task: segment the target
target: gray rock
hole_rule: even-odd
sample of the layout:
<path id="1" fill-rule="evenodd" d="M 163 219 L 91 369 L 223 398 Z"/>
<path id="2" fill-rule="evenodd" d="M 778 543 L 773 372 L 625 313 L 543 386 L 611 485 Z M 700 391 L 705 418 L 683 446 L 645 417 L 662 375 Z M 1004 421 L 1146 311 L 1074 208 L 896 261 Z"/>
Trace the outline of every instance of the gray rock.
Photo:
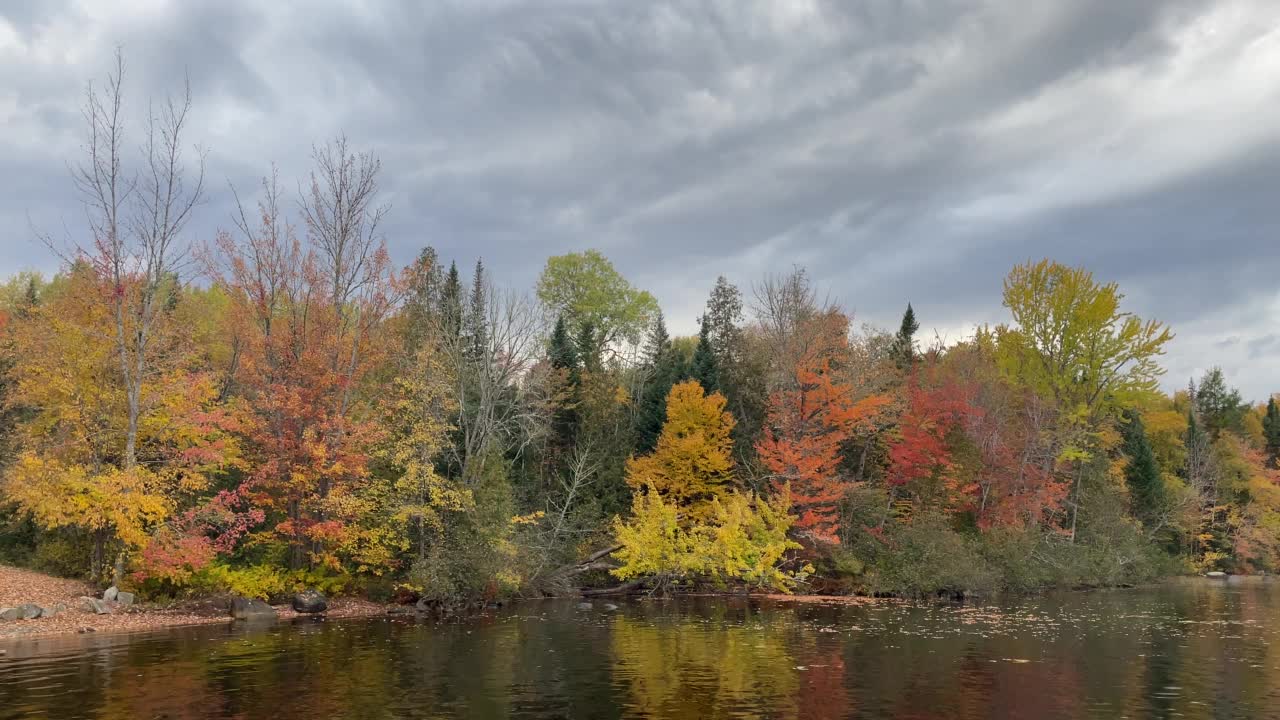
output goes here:
<path id="1" fill-rule="evenodd" d="M 118 588 L 114 585 L 104 590 L 102 599 L 109 602 L 113 602 L 117 600 L 119 592 Z"/>
<path id="2" fill-rule="evenodd" d="M 112 612 L 110 604 L 106 601 L 86 596 L 84 596 L 79 599 L 79 605 L 82 610 L 101 615 L 109 614 Z"/>
<path id="3" fill-rule="evenodd" d="M 313 589 L 308 589 L 295 594 L 291 604 L 294 611 L 301 613 L 321 613 L 327 610 L 327 600 L 325 596 L 317 590 Z"/>
<path id="4" fill-rule="evenodd" d="M 54 617 L 66 610 L 66 605 L 62 603 L 56 603 L 58 604 L 43 608 L 40 617 L 43 618 L 49 618 Z"/>
<path id="5" fill-rule="evenodd" d="M 606 603 L 603 608 L 607 611 L 615 611 L 619 609 L 618 605 L 611 603 Z"/>
<path id="6" fill-rule="evenodd" d="M 1205 573 L 1206 577 L 1219 579 L 1227 577 L 1227 573 L 1220 571 L 1212 571 Z"/>
<path id="7" fill-rule="evenodd" d="M 31 603 L 26 603 L 21 605 L 17 608 L 22 614 L 20 619 L 35 619 L 40 617 L 43 611 L 43 609 L 38 605 Z"/>
<path id="8" fill-rule="evenodd" d="M 8 607 L 6 608 L 0 608 L 0 621 L 14 621 L 22 618 L 22 612 L 20 608 Z"/>
<path id="9" fill-rule="evenodd" d="M 249 598 L 237 597 L 232 600 L 230 610 L 231 617 L 243 620 L 275 619 L 276 611 L 268 604 L 260 600 Z"/>
<path id="10" fill-rule="evenodd" d="M 117 594 L 116 602 L 124 607 L 128 607 L 132 605 L 135 599 L 135 595 L 132 593 L 121 591 Z"/>
<path id="11" fill-rule="evenodd" d="M 593 608 L 593 604 L 590 602 L 581 602 L 577 604 L 577 610 L 590 610 Z"/>

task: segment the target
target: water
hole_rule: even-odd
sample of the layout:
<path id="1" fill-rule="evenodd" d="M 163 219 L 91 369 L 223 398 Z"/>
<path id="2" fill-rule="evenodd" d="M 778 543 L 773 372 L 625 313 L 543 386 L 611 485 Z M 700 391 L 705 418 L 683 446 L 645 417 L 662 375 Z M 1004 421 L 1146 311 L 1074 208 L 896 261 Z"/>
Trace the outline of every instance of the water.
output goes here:
<path id="1" fill-rule="evenodd" d="M 206 626 L 135 635 L 91 635 L 0 643 L 0 718 L 309 718 L 753 718 L 1280 718 L 1280 581 L 1184 581 L 1146 589 L 1064 594 L 985 606 L 886 604 L 840 607 L 713 598 L 629 602 L 610 612 L 599 602 L 587 612 L 565 601 L 528 602 L 464 623 L 440 625 L 385 618 L 279 624 L 270 627 Z"/>

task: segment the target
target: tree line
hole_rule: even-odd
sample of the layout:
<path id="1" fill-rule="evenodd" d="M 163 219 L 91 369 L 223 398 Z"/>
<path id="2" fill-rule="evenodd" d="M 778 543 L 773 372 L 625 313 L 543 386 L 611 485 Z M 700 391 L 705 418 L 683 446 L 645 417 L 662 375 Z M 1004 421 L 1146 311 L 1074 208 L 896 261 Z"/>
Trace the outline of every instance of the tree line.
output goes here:
<path id="1" fill-rule="evenodd" d="M 190 94 L 160 105 L 136 157 L 125 150 L 120 64 L 105 88 L 87 94 L 85 155 L 73 178 L 88 211 L 88 242 L 59 245 L 66 263 L 54 277 L 19 272 L 0 289 L 0 558 L 49 570 L 123 582 L 154 596 L 228 591 L 269 598 L 301 585 L 387 597 L 405 593 L 441 601 L 520 594 L 658 589 L 684 585 L 914 594 L 1123 583 L 1188 570 L 1274 571 L 1280 561 L 1280 409 L 1247 403 L 1216 368 L 1172 396 L 1158 388 L 1169 328 L 1123 309 L 1119 287 L 1050 260 L 1016 265 L 1002 288 L 1008 320 L 950 345 L 921 343 L 915 309 L 908 305 L 896 332 L 859 326 L 799 268 L 740 287 L 717 277 L 693 337 L 670 337 L 659 303 L 594 250 L 549 258 L 532 292 L 499 286 L 479 259 L 465 273 L 428 246 L 406 267 L 396 267 L 385 247 L 378 158 L 339 139 L 313 148 L 311 170 L 289 194 L 271 167 L 252 198 L 232 190 L 235 211 L 211 243 L 191 243 L 186 225 L 206 193 L 202 157 L 183 150 Z"/>

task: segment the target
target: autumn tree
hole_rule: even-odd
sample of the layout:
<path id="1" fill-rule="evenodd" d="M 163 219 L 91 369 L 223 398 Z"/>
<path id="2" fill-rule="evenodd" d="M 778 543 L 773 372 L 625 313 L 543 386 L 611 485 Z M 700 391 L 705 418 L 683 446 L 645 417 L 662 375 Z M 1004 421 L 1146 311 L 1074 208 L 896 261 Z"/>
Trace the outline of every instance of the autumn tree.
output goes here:
<path id="1" fill-rule="evenodd" d="M 1074 541 L 1077 526 L 1083 466 L 1098 451 L 1101 422 L 1142 393 L 1154 391 L 1162 369 L 1156 361 L 1173 335 L 1160 321 L 1144 321 L 1119 307 L 1123 297 L 1115 283 L 1099 284 L 1087 270 L 1045 261 L 1015 266 L 1004 282 L 1004 304 L 1010 311 L 1016 326 L 1000 329 L 1000 366 L 1007 377 L 1052 401 L 1058 410 L 1057 459 L 1069 464 L 1073 479 L 1069 532 Z"/>
<path id="2" fill-rule="evenodd" d="M 875 395 L 856 400 L 848 382 L 841 379 L 836 368 L 836 353 L 846 345 L 848 321 L 842 313 L 832 311 L 809 321 L 820 327 L 806 330 L 806 345 L 793 372 L 793 379 L 770 395 L 766 428 L 756 450 L 775 487 L 789 484 L 799 515 L 795 528 L 819 541 L 837 542 L 837 504 L 850 488 L 849 480 L 839 472 L 841 448 L 858 426 L 873 416 L 889 402 L 887 397 Z"/>
<path id="3" fill-rule="evenodd" d="M 683 361 L 673 349 L 662 314 L 658 312 L 647 339 L 641 368 L 644 378 L 636 411 L 636 450 L 641 453 L 653 451 L 666 420 L 667 399 L 672 387 L 684 374 Z"/>
<path id="4" fill-rule="evenodd" d="M 659 493 L 665 502 L 674 504 L 687 521 L 700 521 L 708 516 L 712 499 L 721 496 L 737 484 L 733 472 L 731 432 L 734 424 L 733 416 L 725 411 L 726 399 L 718 393 L 706 394 L 698 383 L 686 380 L 673 386 L 667 398 L 666 420 L 654 451 L 650 454 L 628 459 L 626 467 L 626 483 L 636 492 L 649 491 Z"/>

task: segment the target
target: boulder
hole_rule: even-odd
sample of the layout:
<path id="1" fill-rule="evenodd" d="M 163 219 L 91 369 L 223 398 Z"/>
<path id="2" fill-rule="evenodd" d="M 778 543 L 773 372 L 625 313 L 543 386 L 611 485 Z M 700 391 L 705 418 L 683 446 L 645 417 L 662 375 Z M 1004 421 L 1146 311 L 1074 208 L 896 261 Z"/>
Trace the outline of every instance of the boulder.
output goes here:
<path id="1" fill-rule="evenodd" d="M 104 590 L 102 599 L 108 602 L 112 602 L 116 601 L 120 590 L 114 585 Z"/>
<path id="2" fill-rule="evenodd" d="M 1218 579 L 1227 578 L 1227 573 L 1220 571 L 1212 571 L 1205 573 L 1206 577 Z"/>
<path id="3" fill-rule="evenodd" d="M 312 614 L 325 612 L 327 609 L 327 600 L 325 596 L 317 590 L 313 589 L 307 589 L 295 594 L 292 600 L 291 606 L 296 612 Z"/>
<path id="4" fill-rule="evenodd" d="M 619 609 L 618 605 L 611 603 L 606 603 L 603 608 L 607 611 L 615 611 Z"/>
<path id="5" fill-rule="evenodd" d="M 590 602 L 581 602 L 577 604 L 577 610 L 590 610 L 593 608 L 593 604 Z"/>
<path id="6" fill-rule="evenodd" d="M 5 608 L 0 608 L 0 621 L 12 621 L 22 619 L 22 612 L 20 608 L 10 607 Z"/>
<path id="7" fill-rule="evenodd" d="M 124 607 L 128 607 L 132 605 L 135 599 L 135 595 L 129 592 L 119 591 L 117 595 L 116 602 Z"/>
<path id="8" fill-rule="evenodd" d="M 232 618 L 244 620 L 273 619 L 277 616 L 274 608 L 262 601 L 257 599 L 241 597 L 234 597 L 231 603 L 230 612 Z"/>
<path id="9" fill-rule="evenodd" d="M 79 605 L 82 610 L 96 614 L 103 615 L 112 613 L 110 604 L 106 601 L 86 596 L 79 598 Z"/>
<path id="10" fill-rule="evenodd" d="M 22 612 L 21 619 L 25 620 L 30 619 L 38 619 L 42 614 L 43 610 L 40 606 L 33 603 L 26 603 L 21 605 L 17 609 Z"/>
<path id="11" fill-rule="evenodd" d="M 49 618 L 54 617 L 66 610 L 66 605 L 58 602 L 57 604 L 43 608 L 40 617 L 45 618 Z"/>

